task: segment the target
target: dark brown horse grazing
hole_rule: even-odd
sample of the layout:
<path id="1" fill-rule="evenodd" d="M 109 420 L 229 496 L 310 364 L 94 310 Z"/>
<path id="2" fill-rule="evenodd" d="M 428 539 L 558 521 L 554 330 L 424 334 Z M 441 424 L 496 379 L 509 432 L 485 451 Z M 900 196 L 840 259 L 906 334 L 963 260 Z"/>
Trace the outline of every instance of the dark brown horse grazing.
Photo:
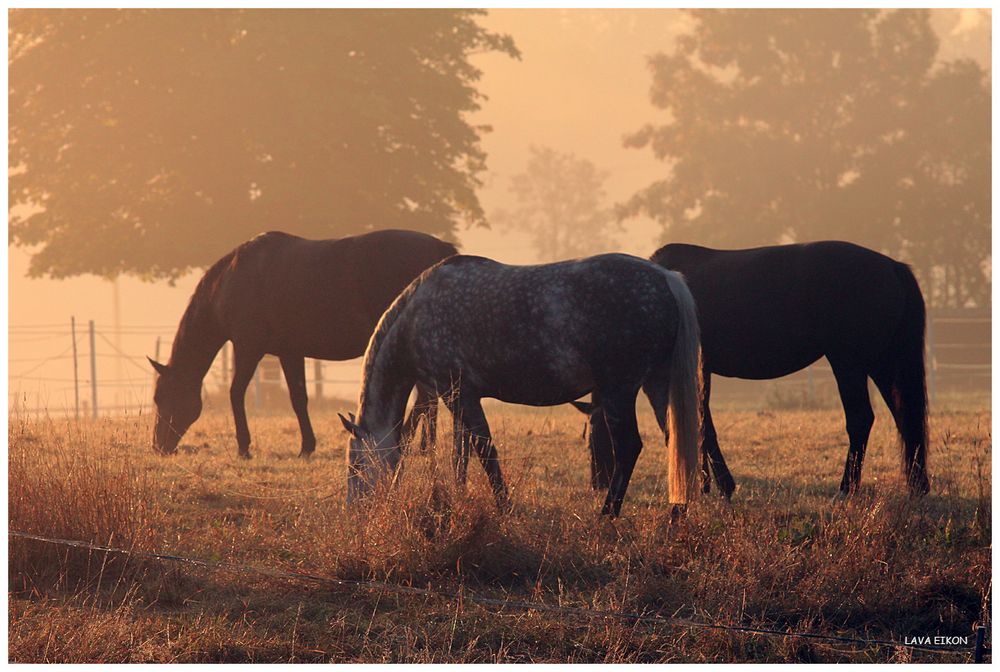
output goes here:
<path id="1" fill-rule="evenodd" d="M 613 445 L 613 475 L 602 513 L 618 515 L 642 443 L 636 423 L 635 400 L 640 387 L 646 391 L 663 429 L 669 405 L 671 428 L 667 454 L 670 502 L 685 504 L 697 465 L 698 435 L 698 323 L 691 295 L 680 276 L 642 259 L 617 253 L 558 263 L 530 266 L 507 266 L 481 257 L 455 256 L 433 267 L 403 291 L 382 318 L 366 352 L 357 418 L 340 418 L 353 437 L 348 452 L 348 503 L 367 492 L 374 480 L 394 473 L 400 461 L 400 429 L 407 396 L 415 383 L 422 383 L 442 397 L 454 417 L 456 478 L 464 484 L 471 450 L 475 450 L 490 480 L 498 505 L 505 509 L 509 498 L 481 402 L 484 397 L 533 406 L 561 405 L 592 391 L 602 400 Z"/>
<path id="2" fill-rule="evenodd" d="M 157 412 L 153 446 L 162 453 L 174 453 L 181 437 L 201 413 L 201 382 L 225 341 L 233 341 L 234 371 L 230 393 L 240 457 L 249 458 L 250 436 L 244 404 L 245 391 L 261 358 L 267 353 L 279 357 L 302 435 L 301 456 L 312 454 L 316 442 L 307 411 L 304 359 L 346 360 L 362 355 L 378 319 L 399 292 L 425 269 L 456 252 L 455 246 L 425 234 L 400 230 L 383 230 L 353 237 L 315 241 L 280 232 L 263 233 L 236 248 L 214 264 L 199 282 L 178 327 L 168 364 L 150 361 L 158 374 L 154 397 Z M 436 399 L 419 388 L 417 402 L 406 429 L 414 431 L 422 413 L 427 418 L 421 440 L 435 436 Z"/>
<path id="3" fill-rule="evenodd" d="M 858 488 L 869 431 L 874 421 L 867 382 L 870 376 L 890 410 L 901 438 L 904 475 L 913 494 L 925 494 L 929 489 L 927 465 L 927 404 L 924 357 L 925 304 L 917 282 L 909 267 L 874 251 L 847 242 L 825 242 L 725 251 L 684 244 L 669 244 L 653 254 L 650 260 L 684 275 L 698 307 L 703 349 L 703 488 L 708 491 L 709 462 L 719 488 L 728 498 L 736 487 L 722 456 L 709 406 L 711 374 L 748 379 L 772 379 L 798 371 L 825 356 L 833 369 L 846 417 L 849 448 L 840 489 L 845 496 Z M 591 414 L 592 481 L 595 487 L 607 487 L 612 460 L 607 432 L 599 411 Z M 578 404 L 581 411 L 594 411 L 589 405 Z"/>

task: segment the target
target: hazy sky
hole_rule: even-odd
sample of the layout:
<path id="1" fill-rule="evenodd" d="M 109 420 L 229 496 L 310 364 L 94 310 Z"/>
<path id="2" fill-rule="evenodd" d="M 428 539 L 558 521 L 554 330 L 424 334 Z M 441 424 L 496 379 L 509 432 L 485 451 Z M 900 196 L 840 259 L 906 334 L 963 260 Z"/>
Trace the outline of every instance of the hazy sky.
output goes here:
<path id="1" fill-rule="evenodd" d="M 506 205 L 510 177 L 524 169 L 531 145 L 544 145 L 588 159 L 611 174 L 606 184 L 609 203 L 623 199 L 661 175 L 662 169 L 649 152 L 622 148 L 622 135 L 663 116 L 647 101 L 650 77 L 645 58 L 658 51 L 669 51 L 677 34 L 683 31 L 688 17 L 676 10 L 493 10 L 482 22 L 487 28 L 512 35 L 523 55 L 519 61 L 492 53 L 475 56 L 473 61 L 485 72 L 479 89 L 490 98 L 473 122 L 493 125 L 493 132 L 484 138 L 489 170 L 480 197 L 488 215 Z M 26 280 L 27 256 L 24 250 L 9 247 L 9 320 L 11 325 L 68 324 L 71 314 L 81 323 L 93 318 L 99 326 L 110 328 L 115 320 L 113 283 L 88 276 L 66 281 Z M 163 325 L 163 337 L 169 339 L 200 274 L 192 274 L 172 286 L 122 278 L 118 284 L 120 325 Z M 464 251 L 513 262 L 534 261 L 526 236 L 479 229 L 459 232 Z M 10 373 L 13 377 L 39 364 L 39 358 L 59 353 L 70 341 L 57 336 L 44 341 L 13 335 L 10 344 Z M 935 17 L 946 55 L 963 54 L 963 36 L 977 23 L 976 12 Z M 629 222 L 618 249 L 647 256 L 655 247 L 658 232 L 646 221 Z M 11 379 L 10 392 L 41 393 L 53 406 L 73 398 L 63 382 L 31 383 Z M 122 336 L 121 345 L 130 355 L 153 354 L 153 335 Z M 108 361 L 100 377 L 144 379 L 141 367 Z M 31 375 L 65 380 L 73 372 L 67 360 L 56 360 L 37 369 Z M 988 62 L 988 54 L 967 54 Z"/>

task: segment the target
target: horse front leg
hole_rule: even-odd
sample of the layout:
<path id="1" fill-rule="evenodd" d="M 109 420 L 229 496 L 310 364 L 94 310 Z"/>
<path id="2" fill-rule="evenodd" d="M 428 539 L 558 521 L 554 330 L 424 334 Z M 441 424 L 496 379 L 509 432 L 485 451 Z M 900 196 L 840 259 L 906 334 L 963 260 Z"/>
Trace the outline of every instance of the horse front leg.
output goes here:
<path id="1" fill-rule="evenodd" d="M 316 439 L 308 413 L 308 398 L 303 357 L 279 357 L 288 388 L 291 404 L 298 420 L 301 436 L 301 444 L 300 457 L 308 457 L 314 452 L 316 445 Z"/>
<path id="2" fill-rule="evenodd" d="M 412 409 L 403 426 L 402 437 L 402 443 L 407 444 L 412 443 L 417 434 L 419 428 L 419 436 L 416 440 L 421 452 L 425 451 L 436 442 L 437 434 L 437 396 L 428 388 L 419 383 L 416 386 L 416 398 Z M 424 418 L 424 424 L 420 425 L 420 418 Z"/>
<path id="3" fill-rule="evenodd" d="M 230 391 L 230 398 L 236 429 L 236 435 L 239 457 L 249 459 L 251 455 L 249 450 L 251 439 L 245 409 L 245 393 L 262 355 L 244 348 L 240 348 L 234 344 L 234 373 Z"/>
<path id="4" fill-rule="evenodd" d="M 453 425 L 453 435 L 454 449 L 452 457 L 452 464 L 456 481 L 460 486 L 465 487 L 467 480 L 467 474 L 468 464 L 471 452 L 471 443 L 465 439 L 465 425 L 462 418 L 463 409 L 457 394 L 453 393 L 446 398 L 446 403 L 452 415 Z"/>
<path id="5" fill-rule="evenodd" d="M 437 396 L 432 389 L 425 387 L 418 383 L 417 390 L 416 407 L 420 408 L 424 422 L 420 445 L 422 451 L 434 446 L 437 439 L 437 428 L 438 400 Z"/>
<path id="6" fill-rule="evenodd" d="M 458 413 L 454 414 L 457 419 L 456 428 L 457 441 L 461 443 L 461 453 L 466 464 L 471 450 L 475 450 L 491 485 L 498 508 L 503 511 L 508 511 L 510 507 L 509 493 L 502 474 L 496 449 L 492 439 L 490 429 L 479 399 L 465 399 L 462 404 L 457 406 Z M 461 482 L 465 482 L 464 474 Z"/>

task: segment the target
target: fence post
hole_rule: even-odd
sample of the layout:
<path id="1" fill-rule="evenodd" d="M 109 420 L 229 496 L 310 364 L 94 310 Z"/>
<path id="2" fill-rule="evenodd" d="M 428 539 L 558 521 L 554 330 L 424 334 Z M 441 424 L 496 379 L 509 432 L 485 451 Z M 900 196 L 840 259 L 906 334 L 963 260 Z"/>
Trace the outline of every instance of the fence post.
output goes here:
<path id="1" fill-rule="evenodd" d="M 929 312 L 927 316 L 926 335 L 926 345 L 928 370 L 929 396 L 932 403 L 935 399 L 936 393 L 936 362 L 934 354 L 934 335 L 933 326 L 934 322 L 933 315 Z"/>
<path id="2" fill-rule="evenodd" d="M 980 664 L 984 662 L 985 626 L 983 625 L 978 625 L 976 631 L 976 636 L 974 658 L 975 663 Z"/>
<path id="3" fill-rule="evenodd" d="M 97 378 L 96 365 L 96 347 L 95 322 L 90 319 L 89 324 L 90 358 L 91 368 L 92 400 L 92 416 L 95 420 L 98 416 Z"/>
<path id="4" fill-rule="evenodd" d="M 259 413 L 261 405 L 261 367 L 259 363 L 254 375 L 254 399 L 255 411 Z"/>
<path id="5" fill-rule="evenodd" d="M 160 363 L 161 337 L 157 336 L 155 341 L 154 360 Z"/>
<path id="6" fill-rule="evenodd" d="M 323 376 L 322 361 L 317 358 L 314 362 L 315 393 L 315 397 L 317 401 L 322 399 L 323 395 Z"/>
<path id="7" fill-rule="evenodd" d="M 77 345 L 75 323 L 75 316 L 71 316 L 71 327 L 72 341 L 73 363 L 74 386 L 75 408 L 75 419 L 79 420 L 80 412 L 79 385 L 78 372 L 78 360 Z"/>

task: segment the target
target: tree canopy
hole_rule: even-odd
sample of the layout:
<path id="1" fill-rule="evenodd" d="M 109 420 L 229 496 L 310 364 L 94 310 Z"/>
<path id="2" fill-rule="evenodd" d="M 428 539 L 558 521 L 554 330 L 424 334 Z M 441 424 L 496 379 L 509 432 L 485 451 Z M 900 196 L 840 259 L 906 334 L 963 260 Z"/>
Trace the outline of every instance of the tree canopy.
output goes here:
<path id="1" fill-rule="evenodd" d="M 519 56 L 511 38 L 486 31 L 476 23 L 477 10 L 13 10 L 9 26 L 9 244 L 35 246 L 29 273 L 59 277 L 90 273 L 111 277 L 127 272 L 149 278 L 175 278 L 193 267 L 205 266 L 233 246 L 262 230 L 279 229 L 311 237 L 338 237 L 373 228 L 405 227 L 450 238 L 457 223 L 484 223 L 484 216 L 475 192 L 485 161 L 479 134 L 489 129 L 465 120 L 483 101 L 475 86 L 481 73 L 468 62 L 469 54 L 488 49 Z"/>
<path id="2" fill-rule="evenodd" d="M 832 238 L 846 239 L 893 254 L 913 264 L 932 303 L 955 305 L 989 301 L 990 225 L 990 86 L 988 73 L 970 59 L 941 64 L 936 59 L 938 44 L 926 10 L 697 10 L 692 31 L 678 39 L 674 52 L 651 57 L 653 104 L 665 111 L 665 119 L 629 135 L 627 145 L 650 148 L 669 168 L 663 178 L 641 190 L 621 206 L 620 215 L 648 214 L 662 223 L 669 239 L 735 247 Z"/>

